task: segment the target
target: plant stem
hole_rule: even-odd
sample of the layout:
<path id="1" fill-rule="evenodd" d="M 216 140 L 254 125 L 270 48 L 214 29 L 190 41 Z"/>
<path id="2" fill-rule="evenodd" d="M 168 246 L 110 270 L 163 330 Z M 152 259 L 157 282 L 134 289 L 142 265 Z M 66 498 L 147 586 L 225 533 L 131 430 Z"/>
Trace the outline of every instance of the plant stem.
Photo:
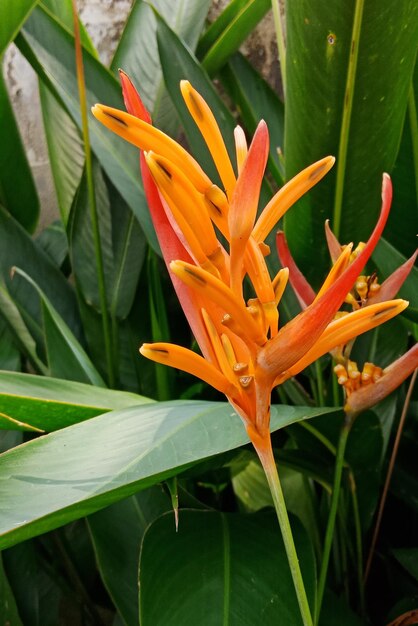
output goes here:
<path id="1" fill-rule="evenodd" d="M 352 419 L 346 415 L 342 427 L 338 444 L 332 495 L 324 545 L 323 556 L 319 578 L 317 599 L 315 624 L 318 624 L 324 593 L 330 555 L 333 539 L 341 485 L 342 473 L 344 465 L 344 458 L 347 440 L 351 427 Z"/>
<path id="2" fill-rule="evenodd" d="M 358 502 L 356 485 L 354 475 L 350 469 L 349 478 L 350 490 L 351 494 L 355 528 L 356 554 L 357 570 L 359 589 L 359 599 L 361 612 L 363 616 L 365 612 L 365 603 L 363 579 L 363 553 L 362 540 L 361 523 Z"/>
<path id="3" fill-rule="evenodd" d="M 268 483 L 279 522 L 291 573 L 299 605 L 301 615 L 304 626 L 313 626 L 313 622 L 299 563 L 282 489 L 272 449 L 270 437 L 269 435 L 261 440 L 259 445 L 253 443 L 262 464 Z"/>
<path id="4" fill-rule="evenodd" d="M 103 332 L 105 353 L 109 386 L 114 388 L 115 384 L 114 363 L 112 345 L 112 336 L 107 303 L 103 260 L 94 184 L 92 159 L 88 126 L 86 93 L 85 86 L 83 61 L 77 10 L 76 1 L 72 0 L 72 5 L 74 28 L 77 79 L 80 103 L 80 110 L 82 125 L 82 131 L 84 144 L 86 176 L 90 213 L 92 224 L 96 265 L 97 269 L 97 276 Z"/>
<path id="5" fill-rule="evenodd" d="M 333 230 L 337 238 L 340 234 L 343 196 L 345 177 L 349 135 L 352 112 L 353 99 L 355 84 L 358 55 L 359 44 L 363 14 L 364 0 L 356 0 L 353 23 L 350 48 L 350 55 L 348 65 L 342 117 L 340 132 L 337 166 L 335 196 L 333 222 Z"/>

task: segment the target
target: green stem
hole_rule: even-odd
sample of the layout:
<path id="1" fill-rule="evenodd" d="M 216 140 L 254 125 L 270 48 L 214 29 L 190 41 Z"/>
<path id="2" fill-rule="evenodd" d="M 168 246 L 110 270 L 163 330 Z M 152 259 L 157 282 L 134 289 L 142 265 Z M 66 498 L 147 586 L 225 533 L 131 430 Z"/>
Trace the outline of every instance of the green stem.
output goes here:
<path id="1" fill-rule="evenodd" d="M 282 489 L 271 445 L 270 436 L 262 440 L 261 445 L 254 445 L 263 467 L 268 483 L 279 522 L 291 573 L 299 605 L 301 615 L 304 626 L 313 626 L 313 622 L 299 563 Z"/>
<path id="2" fill-rule="evenodd" d="M 344 463 L 344 458 L 347 440 L 351 428 L 352 420 L 345 415 L 345 418 L 338 443 L 335 470 L 332 495 L 324 545 L 323 556 L 319 578 L 317 599 L 315 624 L 318 624 L 323 598 L 328 569 L 329 561 L 333 539 L 340 492 L 341 482 Z"/>
<path id="3" fill-rule="evenodd" d="M 350 470 L 349 476 L 349 480 L 353 511 L 355 531 L 356 551 L 357 574 L 358 578 L 359 592 L 360 608 L 363 616 L 365 612 L 365 603 L 363 579 L 363 557 L 362 536 L 361 525 L 358 502 L 355 479 L 353 474 Z"/>
<path id="4" fill-rule="evenodd" d="M 357 0 L 355 4 L 355 9 L 350 47 L 350 55 L 348 64 L 346 84 L 343 106 L 343 110 L 340 133 L 337 163 L 336 182 L 333 223 L 333 230 L 337 238 L 340 234 L 343 197 L 348 147 L 348 143 L 352 111 L 353 100 L 360 36 L 364 3 L 364 0 Z"/>
<path id="5" fill-rule="evenodd" d="M 281 76 L 282 82 L 283 92 L 285 95 L 286 89 L 286 52 L 284 32 L 282 20 L 280 10 L 280 5 L 279 0 L 272 0 L 272 7 L 274 23 L 278 49 L 278 54 L 280 66 Z"/>
<path id="6" fill-rule="evenodd" d="M 104 341 L 105 354 L 108 376 L 108 382 L 110 387 L 115 387 L 114 363 L 113 358 L 111 326 L 108 312 L 102 251 L 95 192 L 91 151 L 88 125 L 86 92 L 85 88 L 84 71 L 81 45 L 77 10 L 75 0 L 72 0 L 72 5 L 74 25 L 75 48 L 78 90 L 79 89 L 80 109 L 86 166 L 86 176 L 90 213 L 92 224 L 97 275 Z"/>

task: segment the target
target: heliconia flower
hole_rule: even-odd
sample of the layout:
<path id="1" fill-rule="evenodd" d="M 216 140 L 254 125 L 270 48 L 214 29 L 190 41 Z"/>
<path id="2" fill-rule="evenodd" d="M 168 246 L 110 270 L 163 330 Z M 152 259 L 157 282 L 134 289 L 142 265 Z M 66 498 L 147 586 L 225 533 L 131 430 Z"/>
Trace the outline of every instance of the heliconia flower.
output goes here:
<path id="1" fill-rule="evenodd" d="M 334 321 L 335 315 L 363 269 L 380 237 L 388 217 L 391 200 L 391 183 L 388 175 L 383 176 L 382 207 L 376 227 L 360 253 L 350 262 L 350 250 L 341 251 L 337 272 L 331 272 L 323 289 L 296 318 L 280 328 L 277 307 L 287 283 L 289 271 L 286 267 L 271 278 L 265 259 L 270 250 L 264 240 L 291 205 L 323 177 L 333 165 L 334 157 L 326 157 L 302 171 L 279 190 L 257 218 L 260 189 L 268 156 L 269 142 L 267 125 L 261 121 L 248 148 L 242 128 L 234 132 L 237 163 L 234 167 L 213 114 L 205 101 L 187 81 L 181 81 L 181 91 L 186 104 L 209 149 L 224 189 L 212 182 L 192 156 L 178 143 L 151 125 L 149 116 L 128 77 L 122 73 L 121 77 L 127 113 L 102 105 L 93 106 L 93 114 L 107 127 L 140 149 L 144 187 L 160 246 L 181 304 L 203 356 L 180 346 L 164 343 L 144 344 L 139 351 L 146 357 L 193 374 L 224 393 L 244 422 L 248 433 L 258 452 L 269 445 L 270 398 L 272 387 L 305 367 L 330 349 L 394 317 L 408 305 L 403 299 L 379 302 Z M 248 300 L 243 288 L 244 278 L 254 291 Z M 218 239 L 218 230 L 228 244 L 226 249 Z"/>

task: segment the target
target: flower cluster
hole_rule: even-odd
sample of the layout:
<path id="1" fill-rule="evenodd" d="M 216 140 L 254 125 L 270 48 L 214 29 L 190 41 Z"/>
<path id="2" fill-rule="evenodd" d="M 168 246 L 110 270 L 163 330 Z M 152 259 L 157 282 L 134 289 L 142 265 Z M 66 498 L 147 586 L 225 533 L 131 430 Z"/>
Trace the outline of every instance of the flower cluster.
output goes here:
<path id="1" fill-rule="evenodd" d="M 296 374 L 323 354 L 395 316 L 408 305 L 404 300 L 384 300 L 359 308 L 338 319 L 333 319 L 361 273 L 382 232 L 388 216 L 391 200 L 391 182 L 387 175 L 383 176 L 382 207 L 379 219 L 368 241 L 353 260 L 350 245 L 342 249 L 321 289 L 299 315 L 283 326 L 279 324 L 278 306 L 288 280 L 289 270 L 286 266 L 274 276 L 270 276 L 266 258 L 270 251 L 266 238 L 287 210 L 328 172 L 334 162 L 334 157 L 326 157 L 303 170 L 276 193 L 257 218 L 260 191 L 269 151 L 269 136 L 265 121 L 260 122 L 249 147 L 239 125 L 234 131 L 236 154 L 233 164 L 213 114 L 203 97 L 186 81 L 181 82 L 181 91 L 185 102 L 210 151 L 222 184 L 222 188 L 210 179 L 191 155 L 178 143 L 154 127 L 146 110 L 128 77 L 122 72 L 121 76 L 127 113 L 102 105 L 93 107 L 93 113 L 105 126 L 141 149 L 141 167 L 145 191 L 159 242 L 181 304 L 203 356 L 181 346 L 164 343 L 144 344 L 140 350 L 144 356 L 195 375 L 225 394 L 244 422 L 250 437 L 258 449 L 269 441 L 270 399 L 272 388 Z"/>

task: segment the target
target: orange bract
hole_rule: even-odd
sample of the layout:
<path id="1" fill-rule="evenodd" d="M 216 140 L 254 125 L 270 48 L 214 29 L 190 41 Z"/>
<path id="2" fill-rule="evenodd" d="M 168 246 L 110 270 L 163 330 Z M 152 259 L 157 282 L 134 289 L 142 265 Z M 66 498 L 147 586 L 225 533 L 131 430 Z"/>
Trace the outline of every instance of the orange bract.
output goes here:
<path id="1" fill-rule="evenodd" d="M 280 189 L 257 218 L 260 189 L 268 155 L 268 128 L 261 121 L 248 149 L 242 129 L 235 131 L 237 163 L 232 162 L 213 114 L 205 101 L 187 81 L 182 81 L 181 90 L 187 106 L 206 142 L 225 188 L 221 189 L 210 180 L 190 154 L 172 139 L 152 127 L 140 99 L 126 75 L 122 75 L 124 95 L 129 114 L 97 104 L 93 109 L 94 115 L 109 128 L 147 153 L 142 158 L 144 185 L 160 245 L 184 311 L 204 356 L 200 356 L 182 347 L 163 343 L 143 345 L 140 352 L 148 358 L 192 373 L 224 393 L 245 423 L 250 437 L 258 444 L 269 437 L 271 387 L 296 373 L 330 349 L 372 328 L 402 311 L 407 304 L 402 300 L 382 302 L 333 322 L 334 317 L 361 272 L 381 234 L 388 216 L 391 199 L 391 182 L 386 174 L 383 180 L 381 216 L 363 251 L 349 264 L 350 248 L 343 252 L 316 299 L 298 316 L 280 328 L 277 307 L 287 282 L 288 270 L 283 268 L 274 278 L 270 276 L 265 257 L 269 250 L 264 241 L 288 208 L 326 174 L 335 162 L 331 155 L 308 167 Z M 243 285 L 248 280 L 253 296 L 245 300 Z M 228 242 L 227 250 L 216 237 L 219 230 Z"/>

